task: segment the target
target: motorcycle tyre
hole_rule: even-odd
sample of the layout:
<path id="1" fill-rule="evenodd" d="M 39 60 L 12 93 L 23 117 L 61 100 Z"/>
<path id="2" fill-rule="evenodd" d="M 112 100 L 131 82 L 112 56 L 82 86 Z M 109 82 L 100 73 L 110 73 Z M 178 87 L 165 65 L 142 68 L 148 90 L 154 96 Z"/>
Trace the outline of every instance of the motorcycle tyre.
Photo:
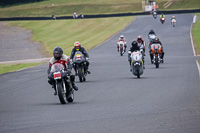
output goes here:
<path id="1" fill-rule="evenodd" d="M 82 69 L 80 68 L 78 68 L 78 73 L 79 81 L 82 82 L 83 82 L 83 76 Z"/>
<path id="2" fill-rule="evenodd" d="M 71 95 L 71 96 L 66 100 L 70 103 L 74 101 L 74 91 L 72 89 L 71 92 L 72 90 Z"/>
<path id="3" fill-rule="evenodd" d="M 158 57 L 155 57 L 155 62 L 156 68 L 159 68 Z"/>
<path id="4" fill-rule="evenodd" d="M 63 89 L 62 82 L 60 82 L 57 84 L 58 96 L 61 104 L 66 104 L 66 95 L 67 94 L 63 94 Z M 65 97 L 63 96 L 65 95 Z"/>

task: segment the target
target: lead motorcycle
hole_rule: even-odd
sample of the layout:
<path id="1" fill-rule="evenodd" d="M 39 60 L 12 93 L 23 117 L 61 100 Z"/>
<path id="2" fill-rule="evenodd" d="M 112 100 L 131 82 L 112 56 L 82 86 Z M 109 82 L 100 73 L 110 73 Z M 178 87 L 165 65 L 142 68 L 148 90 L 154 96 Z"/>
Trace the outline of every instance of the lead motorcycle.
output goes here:
<path id="1" fill-rule="evenodd" d="M 161 57 L 160 59 L 162 53 L 161 50 L 161 45 L 159 44 L 152 44 L 151 47 L 151 53 L 149 53 L 153 55 L 153 58 L 152 63 L 155 64 L 156 68 L 159 68 L 159 65 L 162 61 Z"/>
<path id="2" fill-rule="evenodd" d="M 81 82 L 86 81 L 87 72 L 86 67 L 86 60 L 83 54 L 81 53 L 83 52 L 77 51 L 75 54 L 73 61 L 73 66 L 76 73 L 76 77 L 77 75 L 79 77 L 79 81 Z"/>
<path id="3" fill-rule="evenodd" d="M 74 91 L 72 87 L 72 85 L 70 79 L 70 77 L 69 79 L 65 70 L 65 68 L 62 64 L 58 63 L 54 64 L 53 64 L 51 68 L 51 76 L 53 80 L 54 78 L 53 86 L 55 89 L 57 93 L 61 104 L 66 104 L 66 102 L 69 102 L 70 103 L 74 101 Z"/>
<path id="4" fill-rule="evenodd" d="M 130 55 L 131 63 L 131 67 L 133 76 L 134 75 L 138 77 L 136 78 L 140 78 L 140 77 L 143 73 L 144 64 L 143 63 L 142 55 L 140 51 L 135 51 L 131 53 L 131 51 L 129 51 L 129 54 L 132 54 Z"/>

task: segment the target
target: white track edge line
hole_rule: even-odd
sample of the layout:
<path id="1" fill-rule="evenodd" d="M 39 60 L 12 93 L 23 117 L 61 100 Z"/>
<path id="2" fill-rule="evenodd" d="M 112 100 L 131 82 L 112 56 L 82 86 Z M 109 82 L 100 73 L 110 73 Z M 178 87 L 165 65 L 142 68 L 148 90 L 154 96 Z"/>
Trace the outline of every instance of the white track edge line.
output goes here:
<path id="1" fill-rule="evenodd" d="M 192 33 L 193 21 L 190 28 L 190 37 L 193 51 L 194 55 L 195 56 L 196 56 L 196 52 L 195 52 L 193 40 Z M 194 16 L 193 17 L 194 19 Z"/>

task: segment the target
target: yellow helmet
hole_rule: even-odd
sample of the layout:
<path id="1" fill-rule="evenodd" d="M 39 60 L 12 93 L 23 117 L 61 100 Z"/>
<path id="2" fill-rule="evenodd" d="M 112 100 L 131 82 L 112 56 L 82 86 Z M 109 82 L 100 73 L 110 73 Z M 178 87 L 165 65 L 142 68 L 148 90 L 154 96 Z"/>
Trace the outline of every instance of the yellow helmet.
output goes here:
<path id="1" fill-rule="evenodd" d="M 175 16 L 172 16 L 172 18 L 175 18 Z"/>

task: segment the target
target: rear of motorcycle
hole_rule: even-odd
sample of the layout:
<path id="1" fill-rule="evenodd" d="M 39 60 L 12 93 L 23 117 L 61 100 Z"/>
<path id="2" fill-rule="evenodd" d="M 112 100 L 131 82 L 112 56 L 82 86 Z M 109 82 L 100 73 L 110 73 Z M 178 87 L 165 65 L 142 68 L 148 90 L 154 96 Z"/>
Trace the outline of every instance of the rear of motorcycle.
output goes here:
<path id="1" fill-rule="evenodd" d="M 69 80 L 67 81 L 66 77 L 63 76 L 62 72 L 54 72 L 53 75 L 54 77 L 56 90 L 61 104 L 66 104 L 66 102 L 73 102 L 74 98 L 74 90 L 72 88 L 71 82 Z"/>

